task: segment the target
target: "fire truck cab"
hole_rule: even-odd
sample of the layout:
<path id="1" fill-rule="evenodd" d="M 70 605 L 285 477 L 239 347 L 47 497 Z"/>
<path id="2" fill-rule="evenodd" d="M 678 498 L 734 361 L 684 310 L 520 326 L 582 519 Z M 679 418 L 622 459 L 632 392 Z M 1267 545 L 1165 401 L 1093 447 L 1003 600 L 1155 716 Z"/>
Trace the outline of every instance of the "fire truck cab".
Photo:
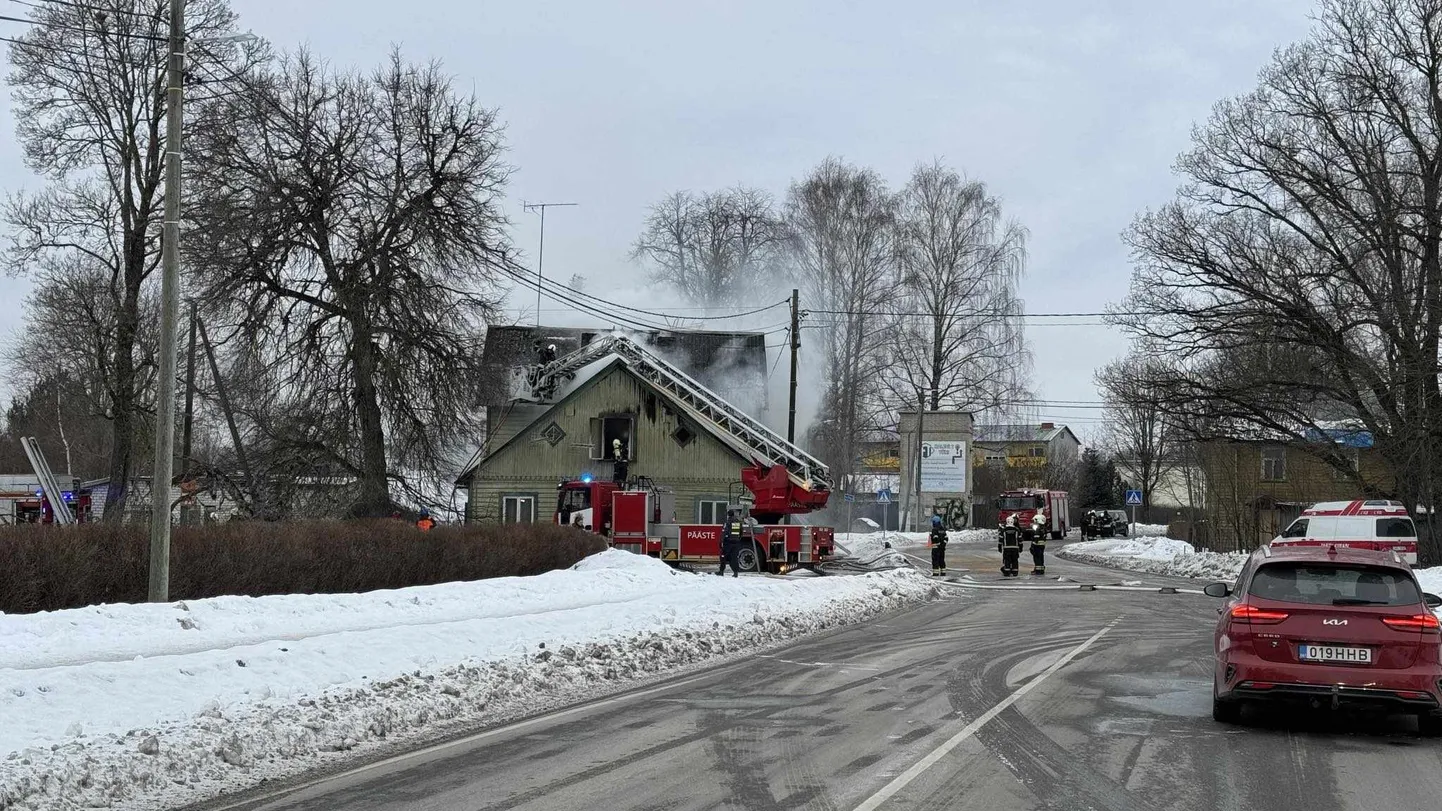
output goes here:
<path id="1" fill-rule="evenodd" d="M 1031 540 L 1036 534 L 1033 530 L 1035 515 L 1040 511 L 1043 515 L 1043 532 L 1049 534 L 1052 539 L 1060 539 L 1067 535 L 1069 510 L 1068 497 L 1065 491 L 1025 488 L 1002 493 L 997 500 L 999 526 L 1005 524 L 1009 517 L 1015 516 L 1017 525 L 1026 539 Z"/>

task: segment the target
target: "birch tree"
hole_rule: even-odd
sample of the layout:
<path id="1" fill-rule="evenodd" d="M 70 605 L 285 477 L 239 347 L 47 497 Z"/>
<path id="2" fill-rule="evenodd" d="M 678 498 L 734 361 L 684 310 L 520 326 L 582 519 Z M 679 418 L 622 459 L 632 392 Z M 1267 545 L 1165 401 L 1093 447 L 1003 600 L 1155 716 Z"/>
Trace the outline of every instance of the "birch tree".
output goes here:
<path id="1" fill-rule="evenodd" d="M 759 190 L 739 186 L 715 192 L 698 194 L 687 191 L 673 192 L 652 206 L 642 232 L 633 249 L 633 258 L 650 265 L 652 280 L 672 287 L 684 298 L 702 307 L 721 307 L 749 302 L 776 270 L 786 243 L 786 229 L 769 194 Z"/>

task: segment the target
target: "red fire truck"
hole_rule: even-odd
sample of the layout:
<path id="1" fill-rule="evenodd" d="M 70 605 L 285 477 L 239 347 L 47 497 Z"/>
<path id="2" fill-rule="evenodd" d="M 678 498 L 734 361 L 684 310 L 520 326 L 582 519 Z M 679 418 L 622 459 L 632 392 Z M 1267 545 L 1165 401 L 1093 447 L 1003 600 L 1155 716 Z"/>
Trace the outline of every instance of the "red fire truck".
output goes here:
<path id="1" fill-rule="evenodd" d="M 624 488 L 616 483 L 585 477 L 560 483 L 555 521 L 561 524 L 576 524 L 609 538 L 614 548 L 652 556 L 671 563 L 719 563 L 722 524 L 683 524 L 676 521 L 674 493 L 641 478 Z M 780 523 L 783 516 L 808 513 L 825 506 L 830 492 L 808 490 L 793 483 L 785 465 L 742 468 L 742 484 L 750 494 L 750 528 L 753 544 L 742 547 L 737 563 L 742 570 L 780 572 L 799 567 L 810 568 L 832 556 L 834 549 L 834 528 Z"/>
<path id="2" fill-rule="evenodd" d="M 998 515 L 998 525 L 1005 524 L 1009 517 L 1015 516 L 1017 525 L 1029 541 L 1033 536 L 1033 518 L 1039 510 L 1044 514 L 1043 531 L 1049 533 L 1052 539 L 1062 539 L 1068 531 L 1068 497 L 1065 491 L 1024 488 L 1001 493 L 997 501 Z"/>

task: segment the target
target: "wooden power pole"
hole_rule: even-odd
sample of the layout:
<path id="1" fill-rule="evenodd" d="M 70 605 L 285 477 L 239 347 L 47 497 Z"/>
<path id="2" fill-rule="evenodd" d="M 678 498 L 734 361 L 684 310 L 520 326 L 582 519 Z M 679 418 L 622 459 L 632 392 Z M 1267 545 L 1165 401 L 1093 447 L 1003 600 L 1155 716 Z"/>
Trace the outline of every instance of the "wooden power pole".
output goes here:
<path id="1" fill-rule="evenodd" d="M 800 317 L 799 302 L 799 289 L 793 289 L 791 299 L 790 356 L 789 406 L 787 436 L 788 442 L 795 443 L 795 427 L 797 407 L 798 353 L 800 345 L 799 336 Z"/>

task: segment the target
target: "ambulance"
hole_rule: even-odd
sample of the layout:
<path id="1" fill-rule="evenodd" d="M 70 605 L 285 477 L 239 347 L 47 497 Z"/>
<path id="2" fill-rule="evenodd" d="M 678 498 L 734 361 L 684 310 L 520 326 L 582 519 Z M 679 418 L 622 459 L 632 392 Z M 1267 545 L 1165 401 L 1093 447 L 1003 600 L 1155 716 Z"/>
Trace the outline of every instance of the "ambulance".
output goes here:
<path id="1" fill-rule="evenodd" d="M 1356 500 L 1318 503 L 1307 509 L 1280 534 L 1270 542 L 1270 546 L 1333 546 L 1396 552 L 1409 564 L 1415 565 L 1417 561 L 1417 535 L 1415 525 L 1401 502 L 1378 500 Z"/>

